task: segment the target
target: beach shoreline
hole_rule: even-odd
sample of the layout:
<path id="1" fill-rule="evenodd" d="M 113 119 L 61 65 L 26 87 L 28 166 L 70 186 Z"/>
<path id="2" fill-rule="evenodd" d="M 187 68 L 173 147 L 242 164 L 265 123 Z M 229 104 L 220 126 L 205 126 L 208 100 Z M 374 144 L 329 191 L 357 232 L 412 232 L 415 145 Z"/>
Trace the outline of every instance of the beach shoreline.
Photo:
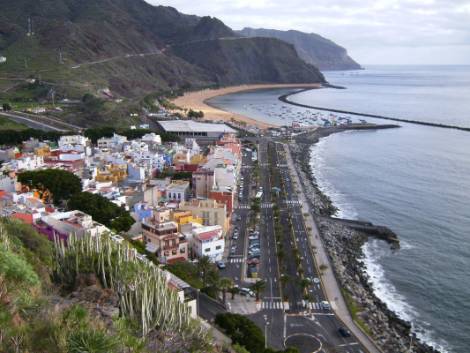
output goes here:
<path id="1" fill-rule="evenodd" d="M 175 105 L 184 109 L 191 109 L 197 111 L 202 111 L 204 114 L 204 120 L 213 121 L 221 121 L 230 122 L 234 120 L 245 124 L 248 126 L 255 126 L 262 130 L 276 126 L 275 124 L 271 124 L 257 120 L 248 116 L 227 111 L 208 103 L 210 99 L 221 96 L 235 93 L 260 90 L 289 88 L 296 89 L 317 89 L 323 86 L 319 83 L 313 83 L 309 84 L 257 84 L 233 86 L 215 89 L 208 89 L 186 93 L 182 96 L 176 98 L 170 101 Z"/>

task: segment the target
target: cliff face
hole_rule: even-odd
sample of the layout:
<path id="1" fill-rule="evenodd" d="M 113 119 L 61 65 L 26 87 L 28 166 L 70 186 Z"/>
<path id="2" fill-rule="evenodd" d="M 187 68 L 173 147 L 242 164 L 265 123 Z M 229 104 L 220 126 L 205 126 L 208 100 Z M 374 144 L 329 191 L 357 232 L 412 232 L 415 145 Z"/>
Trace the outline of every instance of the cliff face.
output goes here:
<path id="1" fill-rule="evenodd" d="M 228 85 L 233 83 L 284 82 L 322 82 L 324 78 L 315 68 L 302 62 L 291 46 L 271 39 L 236 39 L 240 37 L 222 22 L 216 18 L 185 15 L 170 7 L 153 6 L 141 0 L 17 0 L 13 6 L 10 0 L 0 0 L 0 50 L 8 59 L 7 64 L 0 67 L 0 73 L 28 77 L 41 75 L 42 80 L 54 81 L 59 90 L 84 92 L 106 86 L 118 94 L 131 97 L 150 91 L 180 88 L 195 88 L 213 85 Z M 31 22 L 31 32 L 28 24 L 28 18 Z"/>
<path id="2" fill-rule="evenodd" d="M 268 29 L 261 29 L 245 28 L 237 33 L 246 37 L 266 37 L 277 38 L 292 44 L 296 49 L 298 54 L 304 61 L 313 65 L 322 70 L 346 70 L 361 69 L 361 66 L 350 57 L 345 49 L 332 41 L 314 33 L 305 33 L 293 30 L 283 31 Z"/>
<path id="3" fill-rule="evenodd" d="M 274 82 L 279 83 L 323 82 L 323 76 L 316 67 L 306 63 L 299 58 L 293 46 L 277 39 L 271 38 L 227 38 L 197 43 L 184 44 L 171 47 L 175 54 L 210 73 L 210 80 L 222 85 L 231 85 L 242 84 L 247 82 L 266 83 Z"/>

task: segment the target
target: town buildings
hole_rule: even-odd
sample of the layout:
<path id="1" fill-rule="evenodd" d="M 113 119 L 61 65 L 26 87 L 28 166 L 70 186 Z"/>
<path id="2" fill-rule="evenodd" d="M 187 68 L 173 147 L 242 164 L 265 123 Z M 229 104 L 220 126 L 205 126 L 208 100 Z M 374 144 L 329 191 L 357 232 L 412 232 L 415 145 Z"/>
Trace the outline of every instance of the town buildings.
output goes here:
<path id="1" fill-rule="evenodd" d="M 0 170 L 0 214 L 17 218 L 31 224 L 42 234 L 52 239 L 56 236 L 65 240 L 71 233 L 81 236 L 102 234 L 111 230 L 93 221 L 92 216 L 77 210 L 59 211 L 49 203 L 51 198 L 32 190 L 25 189 L 16 182 L 16 174 L 27 171 L 50 168 L 70 171 L 81 178 L 83 191 L 101 195 L 117 205 L 129 211 L 136 222 L 131 233 L 132 239 L 142 239 L 147 251 L 154 253 L 162 263 L 171 263 L 206 256 L 215 262 L 223 257 L 226 236 L 230 225 L 229 220 L 234 207 L 237 183 L 241 167 L 241 145 L 232 128 L 222 124 L 211 124 L 189 121 L 163 121 L 159 123 L 168 132 L 176 133 L 180 138 L 179 142 L 162 143 L 160 136 L 153 132 L 145 134 L 141 138 L 130 140 L 118 134 L 98 139 L 95 145 L 86 137 L 78 134 L 61 136 L 57 143 L 32 139 L 23 142 L 22 146 L 4 146 L 0 151 L 5 161 Z"/>

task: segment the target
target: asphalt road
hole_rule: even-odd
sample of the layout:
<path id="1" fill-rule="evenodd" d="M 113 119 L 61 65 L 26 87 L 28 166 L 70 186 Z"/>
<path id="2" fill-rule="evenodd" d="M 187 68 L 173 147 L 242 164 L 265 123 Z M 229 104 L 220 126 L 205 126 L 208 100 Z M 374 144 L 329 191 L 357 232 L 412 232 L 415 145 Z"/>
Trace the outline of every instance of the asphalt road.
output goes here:
<path id="1" fill-rule="evenodd" d="M 331 310 L 323 310 L 320 303 L 326 299 L 320 284 L 312 282 L 306 289 L 306 294 L 299 284 L 300 278 L 294 259 L 294 249 L 297 248 L 301 257 L 301 265 L 304 271 L 304 276 L 312 279 L 320 277 L 314 262 L 314 254 L 309 245 L 301 207 L 297 199 L 297 193 L 289 175 L 289 171 L 283 151 L 283 146 L 264 137 L 258 141 L 259 184 L 254 184 L 252 154 L 245 151 L 242 163 L 243 188 L 242 195 L 234 212 L 234 219 L 239 219 L 232 224 L 239 229 L 239 239 L 230 241 L 228 248 L 235 247 L 234 252 L 228 256 L 226 269 L 222 270 L 220 275 L 230 277 L 241 287 L 249 287 L 246 278 L 246 266 L 250 207 L 251 199 L 261 186 L 263 192 L 261 203 L 260 218 L 257 226 L 260 232 L 261 260 L 259 267 L 259 277 L 266 282 L 266 287 L 260 297 L 260 310 L 248 316 L 264 331 L 268 346 L 278 349 L 284 349 L 286 344 L 296 346 L 301 353 L 323 352 L 354 353 L 362 353 L 367 352 L 354 337 L 342 337 L 337 329 L 344 326 Z M 281 286 L 279 267 L 275 240 L 273 202 L 271 191 L 274 186 L 281 189 L 277 205 L 280 210 L 280 217 L 283 230 L 283 247 L 285 268 L 283 273 L 288 275 L 289 279 L 285 287 Z M 204 297 L 199 307 L 208 305 L 209 310 L 201 309 L 203 316 L 216 314 L 219 308 Z M 274 164 L 275 173 L 271 176 L 271 164 Z M 288 220 L 292 218 L 292 229 Z"/>

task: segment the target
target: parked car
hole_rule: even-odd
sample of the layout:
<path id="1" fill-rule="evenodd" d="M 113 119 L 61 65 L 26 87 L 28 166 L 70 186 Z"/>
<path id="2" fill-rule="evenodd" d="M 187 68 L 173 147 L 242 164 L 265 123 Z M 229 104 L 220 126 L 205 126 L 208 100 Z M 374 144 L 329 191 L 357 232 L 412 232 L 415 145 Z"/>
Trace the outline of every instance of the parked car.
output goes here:
<path id="1" fill-rule="evenodd" d="M 232 239 L 234 240 L 238 240 L 239 239 L 239 235 L 240 234 L 237 233 L 233 234 Z"/>
<path id="2" fill-rule="evenodd" d="M 251 290 L 248 288 L 243 287 L 241 288 L 240 289 L 240 293 L 241 295 L 255 297 L 255 293 Z"/>
<path id="3" fill-rule="evenodd" d="M 321 282 L 319 278 L 315 277 L 314 279 L 313 277 L 313 281 L 315 284 L 319 284 Z"/>
<path id="4" fill-rule="evenodd" d="M 343 327 L 339 327 L 338 330 L 339 334 L 343 337 L 351 337 L 351 334 L 349 330 Z"/>
<path id="5" fill-rule="evenodd" d="M 223 261 L 217 261 L 216 264 L 219 269 L 225 269 L 226 267 L 226 263 Z"/>

